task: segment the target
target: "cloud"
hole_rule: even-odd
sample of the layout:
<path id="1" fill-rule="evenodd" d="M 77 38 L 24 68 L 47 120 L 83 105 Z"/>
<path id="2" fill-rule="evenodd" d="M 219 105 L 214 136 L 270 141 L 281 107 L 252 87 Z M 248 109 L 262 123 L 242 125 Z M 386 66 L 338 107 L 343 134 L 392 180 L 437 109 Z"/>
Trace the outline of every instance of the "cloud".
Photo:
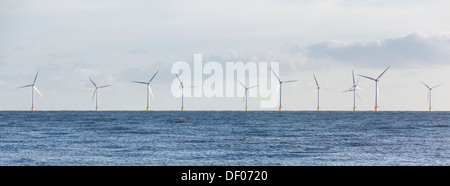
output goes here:
<path id="1" fill-rule="evenodd" d="M 328 69 L 336 67 L 378 68 L 383 69 L 389 66 L 406 69 L 411 68 L 415 68 L 432 67 L 446 65 L 450 65 L 450 32 L 437 32 L 433 33 L 417 32 L 405 36 L 378 40 L 354 41 L 331 40 L 312 44 L 304 46 L 297 44 L 285 44 L 275 49 L 270 50 L 264 49 L 257 49 L 249 50 L 239 49 L 215 51 L 211 53 L 204 53 L 203 61 L 232 62 L 241 61 L 245 63 L 250 61 L 257 62 L 280 62 L 282 71 L 288 74 L 300 71 L 310 71 L 316 69 Z"/>
<path id="2" fill-rule="evenodd" d="M 148 54 L 148 51 L 144 49 L 139 49 L 135 48 L 135 49 L 128 50 L 127 52 L 128 54 L 137 55 Z"/>
<path id="3" fill-rule="evenodd" d="M 374 41 L 345 42 L 341 41 L 327 41 L 307 46 L 303 48 L 298 48 L 298 46 L 291 46 L 292 51 L 304 53 L 310 60 L 324 60 L 324 59 L 346 64 L 350 64 L 355 66 L 370 67 L 382 67 L 393 64 L 399 67 L 408 67 L 420 65 L 437 65 L 441 64 L 445 65 L 450 64 L 450 33 L 427 33 L 417 32 L 404 37 Z"/>

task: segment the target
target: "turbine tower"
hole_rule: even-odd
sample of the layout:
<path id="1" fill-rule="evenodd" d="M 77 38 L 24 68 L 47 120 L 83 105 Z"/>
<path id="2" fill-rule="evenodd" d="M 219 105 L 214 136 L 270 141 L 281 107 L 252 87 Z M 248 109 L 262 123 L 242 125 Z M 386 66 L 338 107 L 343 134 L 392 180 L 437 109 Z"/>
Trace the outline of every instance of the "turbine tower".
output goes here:
<path id="1" fill-rule="evenodd" d="M 135 81 L 131 81 L 131 82 L 141 84 L 145 84 L 147 87 L 147 106 L 146 110 L 149 111 L 150 109 L 150 104 L 149 95 L 150 93 L 152 97 L 154 100 L 154 96 L 150 87 L 150 83 L 154 78 L 159 71 L 158 69 L 157 71 L 148 82 Z"/>
<path id="2" fill-rule="evenodd" d="M 245 111 L 248 111 L 248 99 L 247 101 L 248 97 L 248 90 L 252 88 L 254 88 L 260 85 L 256 85 L 251 87 L 247 87 L 242 83 L 239 81 L 238 81 L 245 89 L 245 102 L 246 106 L 245 107 Z"/>
<path id="3" fill-rule="evenodd" d="M 378 89 L 378 82 L 379 80 L 382 76 L 390 67 L 390 65 L 384 72 L 383 70 L 383 74 L 382 72 L 376 79 L 366 76 L 362 75 L 359 75 L 359 76 L 375 81 L 375 111 L 378 111 L 378 92 L 379 94 Z"/>
<path id="4" fill-rule="evenodd" d="M 361 89 L 358 86 L 359 80 L 355 82 L 355 78 L 353 70 L 352 69 L 353 84 L 354 85 L 347 90 L 343 92 L 353 92 L 353 111 L 356 111 L 356 97 L 357 95 L 359 99 L 360 98 L 358 94 L 356 93 L 356 89 Z"/>
<path id="5" fill-rule="evenodd" d="M 273 70 L 269 67 L 269 68 L 273 73 L 278 80 L 279 82 L 279 88 L 280 98 L 279 107 L 279 111 L 282 111 L 282 84 L 284 83 L 288 83 L 297 81 L 297 80 L 281 81 L 280 79 Z"/>
<path id="6" fill-rule="evenodd" d="M 430 87 L 423 82 L 421 83 L 426 86 L 428 89 L 428 94 L 427 101 L 429 104 L 429 110 L 431 113 L 432 109 L 432 98 L 431 100 L 432 96 L 432 91 L 433 89 L 438 87 L 442 85 L 442 84 L 437 85 L 432 87 Z"/>
<path id="7" fill-rule="evenodd" d="M 105 88 L 110 86 L 112 85 L 97 86 L 95 82 L 89 77 L 88 77 L 89 79 L 95 87 L 95 89 L 92 99 L 93 100 L 95 96 L 96 100 L 96 109 L 94 110 L 98 111 L 98 89 Z"/>
<path id="8" fill-rule="evenodd" d="M 19 87 L 19 88 L 32 87 L 32 104 L 31 111 L 34 111 L 35 110 L 35 106 L 33 105 L 35 105 L 34 92 L 35 90 L 42 98 L 43 96 L 36 87 L 35 84 L 38 76 L 39 70 L 38 70 L 35 76 L 34 80 L 32 84 Z"/>
<path id="9" fill-rule="evenodd" d="M 320 87 L 317 80 L 315 75 L 313 74 L 314 79 L 317 87 L 317 97 L 318 95 L 317 104 L 317 111 L 320 111 Z"/>

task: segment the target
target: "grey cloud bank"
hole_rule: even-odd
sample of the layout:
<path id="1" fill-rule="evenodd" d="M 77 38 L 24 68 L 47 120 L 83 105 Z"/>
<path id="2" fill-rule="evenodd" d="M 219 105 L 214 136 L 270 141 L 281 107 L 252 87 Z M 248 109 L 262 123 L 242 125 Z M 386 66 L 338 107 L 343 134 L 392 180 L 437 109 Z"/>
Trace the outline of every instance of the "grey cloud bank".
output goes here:
<path id="1" fill-rule="evenodd" d="M 450 64 L 450 33 L 444 33 L 430 34 L 418 32 L 404 37 L 368 42 L 343 42 L 329 41 L 311 45 L 300 50 L 311 59 L 327 59 L 348 64 L 364 67 L 383 67 L 390 64 L 394 64 L 398 67 L 409 67 L 419 65 L 426 65 L 441 64 L 446 65 Z"/>
<path id="2" fill-rule="evenodd" d="M 265 50 L 226 50 L 216 54 L 206 54 L 205 60 L 222 62 L 233 61 L 241 61 L 245 62 L 252 61 L 278 61 L 286 66 L 282 67 L 285 73 L 292 71 L 308 69 L 318 69 L 332 65 L 350 66 L 361 68 L 385 68 L 386 66 L 393 65 L 397 68 L 403 69 L 414 68 L 421 68 L 429 66 L 444 65 L 450 65 L 450 32 L 438 32 L 434 33 L 416 32 L 406 36 L 379 40 L 355 41 L 346 41 L 334 40 L 315 43 L 302 47 L 297 44 L 286 44 L 283 46 L 278 46 L 278 49 L 269 51 Z"/>

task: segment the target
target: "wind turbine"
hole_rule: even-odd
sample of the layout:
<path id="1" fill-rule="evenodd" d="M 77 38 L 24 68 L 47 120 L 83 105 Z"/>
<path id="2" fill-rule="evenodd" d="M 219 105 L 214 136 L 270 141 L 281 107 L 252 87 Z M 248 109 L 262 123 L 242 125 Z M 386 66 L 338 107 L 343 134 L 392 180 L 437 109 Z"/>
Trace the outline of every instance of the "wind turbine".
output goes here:
<path id="1" fill-rule="evenodd" d="M 131 81 L 131 82 L 140 84 L 144 84 L 147 85 L 147 106 L 146 110 L 149 111 L 150 109 L 149 96 L 149 92 L 154 100 L 154 96 L 150 87 L 150 83 L 154 78 L 159 71 L 158 69 L 157 71 L 148 82 L 135 81 Z"/>
<path id="2" fill-rule="evenodd" d="M 88 77 L 89 79 L 95 87 L 95 89 L 92 99 L 93 101 L 95 95 L 96 101 L 96 111 L 98 111 L 98 89 L 105 88 L 110 86 L 112 85 L 97 86 L 95 82 L 89 77 Z"/>
<path id="3" fill-rule="evenodd" d="M 184 85 L 182 81 L 180 79 L 178 75 L 179 74 L 175 74 L 180 83 L 181 87 L 179 91 L 178 96 L 181 92 L 182 102 L 181 112 L 182 111 L 184 111 Z M 188 86 L 191 87 L 196 87 L 194 86 Z"/>
<path id="4" fill-rule="evenodd" d="M 429 102 L 429 110 L 431 113 L 432 109 L 432 103 L 431 96 L 432 98 L 431 94 L 432 90 L 437 87 L 441 86 L 442 84 L 437 85 L 432 87 L 430 87 L 423 82 L 421 83 L 427 87 L 429 91 L 428 92 L 427 102 Z"/>
<path id="5" fill-rule="evenodd" d="M 39 70 L 38 70 L 35 76 L 34 80 L 32 84 L 19 87 L 19 88 L 32 87 L 32 106 L 31 111 L 34 111 L 35 110 L 35 106 L 34 106 L 35 104 L 34 97 L 34 93 L 35 89 L 38 94 L 42 97 L 43 97 L 43 96 L 36 87 L 35 84 L 38 76 Z"/>
<path id="6" fill-rule="evenodd" d="M 318 97 L 317 102 L 317 111 L 320 111 L 320 87 L 316 78 L 314 74 L 313 75 L 317 88 L 317 93 Z"/>
<path id="7" fill-rule="evenodd" d="M 382 73 L 375 79 L 367 76 L 361 75 L 359 75 L 359 76 L 375 81 L 375 111 L 378 111 L 378 82 L 379 80 L 382 76 L 390 67 L 390 65 L 387 69 L 386 67 L 386 70 L 382 71 L 384 72 Z"/>
<path id="8" fill-rule="evenodd" d="M 252 88 L 254 88 L 260 85 L 256 85 L 251 87 L 247 87 L 242 83 L 239 81 L 238 81 L 245 89 L 245 102 L 246 104 L 245 111 L 248 111 L 248 100 L 247 102 L 248 96 L 248 90 Z"/>
<path id="9" fill-rule="evenodd" d="M 353 111 L 356 111 L 356 97 L 357 95 L 359 99 L 359 95 L 356 93 L 356 89 L 361 89 L 357 86 L 359 82 L 359 78 L 358 81 L 357 80 L 355 84 L 355 78 L 353 70 L 352 69 L 353 84 L 354 85 L 347 90 L 343 92 L 353 92 L 353 98 L 354 96 L 353 103 Z"/>
<path id="10" fill-rule="evenodd" d="M 271 68 L 270 66 L 269 68 L 273 73 L 275 75 L 279 82 L 279 86 L 280 100 L 279 107 L 279 111 L 282 111 L 282 84 L 284 83 L 288 83 L 297 81 L 299 80 L 297 80 L 281 81 L 279 77 L 276 74 Z"/>

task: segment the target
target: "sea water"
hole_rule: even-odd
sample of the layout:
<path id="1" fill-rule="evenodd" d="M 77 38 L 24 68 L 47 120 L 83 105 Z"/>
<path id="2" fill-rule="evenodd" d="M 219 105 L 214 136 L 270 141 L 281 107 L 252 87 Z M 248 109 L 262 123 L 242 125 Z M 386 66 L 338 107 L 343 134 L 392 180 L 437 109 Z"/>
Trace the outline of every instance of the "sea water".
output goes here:
<path id="1" fill-rule="evenodd" d="M 74 165 L 168 165 L 172 166 L 183 165 L 225 165 L 235 166 L 272 165 L 277 166 L 344 165 L 450 165 L 450 112 L 355 112 L 325 111 L 318 112 L 300 111 L 248 111 L 150 111 L 38 111 L 34 112 L 24 111 L 0 111 L 0 165 L 53 165 L 57 166 Z"/>

